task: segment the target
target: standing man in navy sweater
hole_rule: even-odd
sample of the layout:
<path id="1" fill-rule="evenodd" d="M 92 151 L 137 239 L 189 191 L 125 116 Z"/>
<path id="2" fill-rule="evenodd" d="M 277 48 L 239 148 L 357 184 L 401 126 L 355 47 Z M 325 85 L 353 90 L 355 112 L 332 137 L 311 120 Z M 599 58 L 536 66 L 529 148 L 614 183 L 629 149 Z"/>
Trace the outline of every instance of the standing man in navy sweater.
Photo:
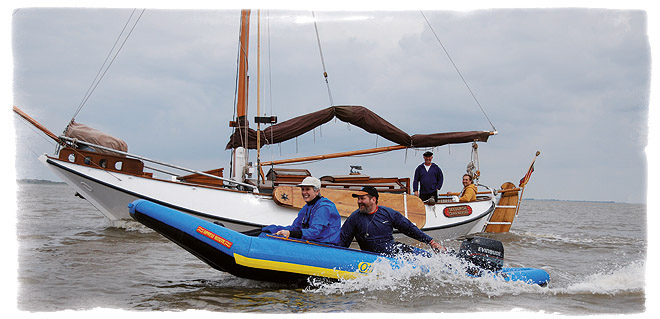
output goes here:
<path id="1" fill-rule="evenodd" d="M 434 163 L 432 163 L 433 153 L 427 150 L 423 155 L 424 159 L 424 163 L 420 164 L 416 169 L 414 173 L 413 185 L 413 189 L 415 196 L 419 196 L 422 201 L 425 201 L 432 197 L 433 197 L 436 202 L 438 201 L 437 192 L 443 185 L 443 174 L 441 169 Z"/>

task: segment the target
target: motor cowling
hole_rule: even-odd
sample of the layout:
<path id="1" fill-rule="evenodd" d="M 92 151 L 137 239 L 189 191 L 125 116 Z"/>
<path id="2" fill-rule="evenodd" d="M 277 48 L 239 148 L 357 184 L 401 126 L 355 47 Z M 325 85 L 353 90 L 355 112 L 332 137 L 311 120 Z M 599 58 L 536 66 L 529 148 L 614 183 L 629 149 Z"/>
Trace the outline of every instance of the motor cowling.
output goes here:
<path id="1" fill-rule="evenodd" d="M 503 245 L 500 241 L 482 237 L 475 237 L 467 237 L 461 244 L 458 254 L 459 257 L 469 262 L 468 269 L 471 273 L 475 273 L 480 270 L 495 271 L 501 270 L 503 266 L 504 250 Z"/>

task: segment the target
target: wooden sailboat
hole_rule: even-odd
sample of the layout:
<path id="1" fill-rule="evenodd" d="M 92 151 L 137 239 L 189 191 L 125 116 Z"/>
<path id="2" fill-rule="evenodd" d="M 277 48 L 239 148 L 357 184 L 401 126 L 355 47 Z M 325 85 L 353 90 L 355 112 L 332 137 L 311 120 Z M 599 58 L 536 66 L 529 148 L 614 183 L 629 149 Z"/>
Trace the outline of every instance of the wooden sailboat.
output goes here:
<path id="1" fill-rule="evenodd" d="M 235 130 L 227 145 L 232 152 L 232 161 L 228 179 L 223 168 L 204 171 L 198 171 L 149 159 L 79 137 L 56 136 L 15 106 L 14 111 L 60 144 L 61 148 L 54 156 L 42 155 L 38 159 L 111 220 L 130 219 L 128 204 L 138 199 L 145 199 L 158 204 L 221 223 L 227 227 L 241 232 L 271 224 L 291 224 L 303 202 L 295 185 L 312 174 L 304 169 L 287 169 L 276 166 L 282 164 L 390 151 L 401 149 L 434 147 L 449 144 L 485 142 L 495 131 L 476 131 L 409 135 L 363 106 L 333 106 L 276 124 L 276 118 L 256 118 L 257 130 L 250 129 L 247 114 L 247 60 L 250 10 L 243 10 L 241 14 L 241 26 L 236 117 L 230 124 Z M 451 200 L 452 194 L 445 194 L 446 201 L 427 205 L 411 193 L 410 178 L 378 178 L 357 174 L 322 177 L 322 194 L 335 202 L 344 218 L 357 207 L 349 194 L 367 184 L 377 187 L 383 195 L 379 204 L 396 209 L 426 232 L 438 239 L 451 238 L 484 231 L 497 232 L 507 231 L 511 224 L 519 203 L 518 194 L 521 190 L 508 184 L 500 190 L 486 188 L 474 202 L 460 203 Z M 262 145 L 279 143 L 296 137 L 334 118 L 350 123 L 393 142 L 393 146 L 261 163 L 259 155 L 256 166 L 248 162 L 248 149 L 259 150 Z M 189 172 L 184 176 L 176 176 L 170 180 L 154 177 L 144 163 L 153 163 Z M 262 123 L 272 124 L 261 131 Z"/>

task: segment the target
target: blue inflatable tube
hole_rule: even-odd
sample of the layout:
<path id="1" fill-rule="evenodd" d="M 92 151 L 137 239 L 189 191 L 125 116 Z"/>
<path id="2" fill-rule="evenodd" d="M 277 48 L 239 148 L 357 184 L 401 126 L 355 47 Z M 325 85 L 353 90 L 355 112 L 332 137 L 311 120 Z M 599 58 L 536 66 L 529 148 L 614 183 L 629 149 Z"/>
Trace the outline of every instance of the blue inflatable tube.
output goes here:
<path id="1" fill-rule="evenodd" d="M 137 221 L 154 230 L 194 255 L 215 269 L 240 277 L 263 281 L 305 284 L 309 277 L 323 277 L 337 280 L 354 278 L 371 273 L 373 263 L 380 258 L 388 259 L 394 269 L 400 267 L 401 260 L 370 252 L 281 237 L 265 233 L 254 236 L 249 236 L 185 213 L 145 200 L 137 200 L 129 205 L 130 214 Z M 520 281 L 532 284 L 545 285 L 549 282 L 549 275 L 541 269 L 529 268 L 504 268 L 492 275 L 507 281 Z"/>

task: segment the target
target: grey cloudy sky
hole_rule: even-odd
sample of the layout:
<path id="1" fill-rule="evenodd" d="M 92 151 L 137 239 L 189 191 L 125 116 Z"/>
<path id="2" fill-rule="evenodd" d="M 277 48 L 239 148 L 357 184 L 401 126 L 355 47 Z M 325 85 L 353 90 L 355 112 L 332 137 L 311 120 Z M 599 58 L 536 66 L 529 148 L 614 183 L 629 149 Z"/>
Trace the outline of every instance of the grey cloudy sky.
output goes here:
<path id="1" fill-rule="evenodd" d="M 648 124 L 651 66 L 647 10 L 633 9 L 540 8 L 536 9 L 488 9 L 464 11 L 427 10 L 423 12 L 499 133 L 480 145 L 481 183 L 496 187 L 507 181 L 517 182 L 525 173 L 537 149 L 542 152 L 524 197 L 578 200 L 608 200 L 639 203 L 646 202 Z M 231 133 L 228 123 L 233 117 L 239 10 L 146 10 L 121 52 L 76 119 L 127 141 L 131 153 L 199 170 L 228 167 L 230 152 L 223 150 Z M 401 11 L 314 11 L 335 105 L 364 105 L 409 134 L 491 129 L 486 120 L 418 10 Z M 13 58 L 13 104 L 22 109 L 59 135 L 74 113 L 133 9 L 23 8 L 13 13 L 11 39 Z M 311 11 L 261 10 L 262 113 L 277 115 L 280 121 L 330 106 Z M 336 120 L 295 140 L 264 148 L 261 160 L 296 157 L 392 145 L 388 141 Z M 411 177 L 423 151 L 408 150 L 373 156 L 331 160 L 294 167 L 309 168 L 314 175 L 348 174 L 349 165 L 362 165 L 364 175 Z M 56 147 L 22 121 L 14 120 L 16 135 L 16 178 L 58 179 L 35 159 L 39 154 L 52 153 Z M 441 191 L 460 191 L 460 179 L 470 158 L 470 144 L 436 147 L 434 161 L 444 169 L 446 181 Z M 251 73 L 250 119 L 256 114 L 256 42 L 251 42 Z M 252 13 L 252 33 L 256 33 L 256 9 Z"/>

